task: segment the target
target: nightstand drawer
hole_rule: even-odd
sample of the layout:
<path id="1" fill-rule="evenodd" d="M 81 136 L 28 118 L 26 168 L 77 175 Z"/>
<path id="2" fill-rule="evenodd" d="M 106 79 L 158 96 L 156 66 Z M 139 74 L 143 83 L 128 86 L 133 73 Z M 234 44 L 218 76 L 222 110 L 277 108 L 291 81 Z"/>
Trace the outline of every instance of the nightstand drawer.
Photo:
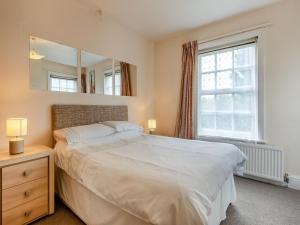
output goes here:
<path id="1" fill-rule="evenodd" d="M 49 176 L 48 175 L 48 158 L 41 158 L 43 159 L 39 159 L 6 167 L 5 166 L 2 170 L 2 189 L 10 188 L 11 187 L 27 182 L 40 178 Z"/>
<path id="2" fill-rule="evenodd" d="M 3 212 L 3 216 L 2 219 L 3 225 L 18 225 L 22 224 L 27 223 L 35 219 L 44 215 L 48 214 L 48 195 L 46 195 L 25 204 L 19 206 L 13 209 Z"/>
<path id="3" fill-rule="evenodd" d="M 2 211 L 5 211 L 30 201 L 44 195 L 48 195 L 48 178 L 46 177 L 42 178 L 29 182 L 10 188 L 6 189 L 2 191 Z"/>

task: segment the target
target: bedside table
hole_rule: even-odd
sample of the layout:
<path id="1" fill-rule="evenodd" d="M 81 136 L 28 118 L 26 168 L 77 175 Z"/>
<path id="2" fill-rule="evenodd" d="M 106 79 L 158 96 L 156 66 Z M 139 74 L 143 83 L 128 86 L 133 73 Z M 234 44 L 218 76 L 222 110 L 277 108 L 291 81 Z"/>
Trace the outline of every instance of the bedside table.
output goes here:
<path id="1" fill-rule="evenodd" d="M 9 155 L 9 150 L 0 151 L 0 197 L 1 201 L 0 208 L 0 225 L 17 225 L 26 224 L 44 216 L 54 213 L 54 158 L 53 151 L 51 148 L 44 146 L 32 146 L 24 149 L 24 153 L 13 155 Z"/>

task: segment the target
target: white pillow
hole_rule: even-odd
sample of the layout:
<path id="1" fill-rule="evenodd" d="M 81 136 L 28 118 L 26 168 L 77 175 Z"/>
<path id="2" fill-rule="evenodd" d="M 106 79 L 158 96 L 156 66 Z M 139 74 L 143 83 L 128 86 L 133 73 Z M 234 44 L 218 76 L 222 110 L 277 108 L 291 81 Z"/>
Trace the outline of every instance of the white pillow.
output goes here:
<path id="1" fill-rule="evenodd" d="M 85 141 L 89 139 L 97 138 L 107 136 L 112 134 L 116 132 L 116 130 L 109 126 L 106 126 L 102 124 L 96 123 L 98 124 L 94 124 L 81 126 L 66 128 L 54 131 L 54 136 L 56 140 L 57 141 L 62 140 L 66 140 L 69 144 L 78 143 Z"/>
<path id="2" fill-rule="evenodd" d="M 131 130 L 143 131 L 143 128 L 140 126 L 134 123 L 132 123 L 125 121 L 104 121 L 106 122 L 102 122 L 102 124 L 109 126 L 113 128 L 118 132 L 121 132 Z"/>

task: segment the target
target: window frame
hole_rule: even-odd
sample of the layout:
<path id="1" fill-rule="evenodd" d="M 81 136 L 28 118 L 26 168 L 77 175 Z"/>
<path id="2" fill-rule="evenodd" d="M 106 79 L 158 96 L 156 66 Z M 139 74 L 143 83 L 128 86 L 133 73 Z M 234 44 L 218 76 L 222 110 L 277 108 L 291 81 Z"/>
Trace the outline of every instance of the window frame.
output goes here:
<path id="1" fill-rule="evenodd" d="M 60 73 L 58 72 L 48 71 L 48 91 L 61 92 L 70 93 L 74 93 L 78 92 L 78 77 L 75 75 Z M 55 78 L 54 77 L 59 78 L 57 79 L 73 80 L 77 82 L 75 82 L 76 84 L 76 90 L 74 92 L 62 91 L 57 91 L 51 90 L 52 86 L 51 88 L 51 78 Z M 55 76 L 53 77 L 51 76 Z"/>
<path id="2" fill-rule="evenodd" d="M 256 38 L 256 63 L 257 61 L 256 70 L 256 94 L 257 110 L 257 114 L 258 140 L 252 140 L 219 136 L 198 135 L 198 100 L 199 90 L 198 88 L 199 80 L 198 61 L 196 64 L 196 73 L 194 87 L 194 100 L 193 98 L 194 106 L 194 132 L 197 139 L 209 141 L 240 141 L 245 142 L 266 143 L 265 139 L 264 130 L 264 68 L 264 64 L 265 60 L 264 55 L 264 29 L 257 29 L 254 30 L 232 34 L 218 38 L 205 41 L 201 42 L 202 41 L 198 42 L 198 49 L 197 60 L 200 53 L 202 53 L 207 50 L 216 50 L 228 47 L 228 48 L 237 44 L 245 42 L 250 39 Z"/>

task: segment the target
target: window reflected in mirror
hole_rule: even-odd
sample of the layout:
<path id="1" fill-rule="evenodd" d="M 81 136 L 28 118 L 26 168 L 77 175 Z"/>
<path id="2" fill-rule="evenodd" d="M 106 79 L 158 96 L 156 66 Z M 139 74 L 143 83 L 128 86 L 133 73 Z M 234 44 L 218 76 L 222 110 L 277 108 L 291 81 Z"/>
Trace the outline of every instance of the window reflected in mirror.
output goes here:
<path id="1" fill-rule="evenodd" d="M 110 70 L 105 71 L 104 76 L 104 94 L 107 95 L 113 95 L 120 96 L 121 92 L 120 81 L 120 69 L 115 67 L 115 75 L 113 78 L 113 69 L 108 69 Z"/>
<path id="2" fill-rule="evenodd" d="M 49 41 L 36 37 L 31 36 L 30 39 L 30 50 L 29 54 L 30 62 L 30 81 L 32 89 L 47 90 L 52 91 L 73 92 L 77 92 L 78 87 L 77 82 L 77 49 L 64 45 Z"/>

